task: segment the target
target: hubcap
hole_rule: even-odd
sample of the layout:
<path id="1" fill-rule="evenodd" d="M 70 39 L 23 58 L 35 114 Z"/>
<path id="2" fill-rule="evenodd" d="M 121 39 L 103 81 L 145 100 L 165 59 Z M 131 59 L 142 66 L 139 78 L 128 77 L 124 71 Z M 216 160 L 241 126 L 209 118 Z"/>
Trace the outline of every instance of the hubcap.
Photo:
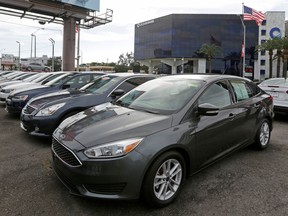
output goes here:
<path id="1" fill-rule="evenodd" d="M 160 167 L 157 172 L 154 179 L 154 192 L 156 197 L 160 200 L 166 200 L 170 198 L 176 193 L 179 188 L 182 178 L 182 167 L 179 161 L 178 161 L 174 159 L 170 159 L 166 161 L 160 166 Z"/>
<path id="2" fill-rule="evenodd" d="M 270 131 L 269 126 L 270 125 L 266 122 L 265 122 L 261 125 L 260 134 L 260 142 L 262 146 L 263 146 L 267 145 L 269 138 Z"/>

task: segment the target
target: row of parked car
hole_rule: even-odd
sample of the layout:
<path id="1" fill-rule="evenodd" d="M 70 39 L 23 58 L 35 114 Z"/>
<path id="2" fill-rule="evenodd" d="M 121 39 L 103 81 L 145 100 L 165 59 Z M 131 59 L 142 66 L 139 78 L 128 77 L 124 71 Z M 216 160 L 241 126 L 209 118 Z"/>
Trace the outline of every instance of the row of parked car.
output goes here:
<path id="1" fill-rule="evenodd" d="M 163 207 L 173 202 L 180 192 L 186 178 L 236 150 L 252 145 L 258 150 L 262 150 L 268 147 L 273 124 L 274 110 L 273 97 L 248 79 L 226 75 L 198 74 L 189 74 L 158 76 L 150 74 L 116 73 L 108 74 L 89 72 L 59 72 L 55 73 L 45 73 L 48 77 L 36 82 L 44 74 L 38 73 L 20 79 L 21 87 L 15 87 L 16 83 L 7 85 L 8 74 L 1 75 L 0 86 L 1 97 L 8 113 L 19 113 L 21 129 L 31 135 L 52 137 L 52 161 L 55 173 L 64 185 L 74 194 L 89 197 L 111 199 L 135 199 L 141 197 L 152 206 Z M 30 83 L 25 86 L 26 81 Z"/>

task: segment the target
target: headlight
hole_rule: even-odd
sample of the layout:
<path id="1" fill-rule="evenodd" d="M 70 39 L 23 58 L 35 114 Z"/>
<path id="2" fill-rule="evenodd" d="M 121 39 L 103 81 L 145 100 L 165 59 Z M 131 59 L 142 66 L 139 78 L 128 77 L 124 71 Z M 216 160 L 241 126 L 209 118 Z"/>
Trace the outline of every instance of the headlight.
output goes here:
<path id="1" fill-rule="evenodd" d="M 14 99 L 24 101 L 27 99 L 28 99 L 29 95 L 16 95 L 18 96 L 13 96 Z"/>
<path id="2" fill-rule="evenodd" d="M 43 109 L 39 110 L 37 114 L 35 115 L 38 116 L 48 116 L 52 115 L 59 109 L 65 105 L 65 103 L 61 103 L 59 104 L 53 105 Z"/>
<path id="3" fill-rule="evenodd" d="M 123 140 L 105 144 L 100 146 L 96 146 L 88 149 L 84 151 L 85 155 L 90 158 L 104 158 L 119 157 L 127 154 L 137 147 L 139 143 L 140 144 L 143 139 L 144 138 L 130 138 L 132 139 Z"/>

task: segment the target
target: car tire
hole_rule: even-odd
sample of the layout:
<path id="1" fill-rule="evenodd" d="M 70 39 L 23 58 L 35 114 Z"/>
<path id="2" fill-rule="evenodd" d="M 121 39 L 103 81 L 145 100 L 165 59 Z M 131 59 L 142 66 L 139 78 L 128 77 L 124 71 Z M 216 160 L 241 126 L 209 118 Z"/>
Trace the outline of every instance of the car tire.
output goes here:
<path id="1" fill-rule="evenodd" d="M 164 207 L 174 201 L 178 195 L 183 185 L 185 179 L 186 173 L 186 166 L 185 161 L 182 155 L 175 151 L 170 151 L 163 154 L 156 159 L 148 171 L 145 177 L 143 182 L 142 193 L 142 197 L 147 204 L 153 207 Z M 166 170 L 166 174 L 162 172 Z"/>
<path id="2" fill-rule="evenodd" d="M 269 144 L 271 132 L 270 122 L 266 119 L 263 119 L 259 125 L 258 130 L 257 130 L 255 139 L 254 146 L 257 150 L 263 150 L 267 148 Z"/>

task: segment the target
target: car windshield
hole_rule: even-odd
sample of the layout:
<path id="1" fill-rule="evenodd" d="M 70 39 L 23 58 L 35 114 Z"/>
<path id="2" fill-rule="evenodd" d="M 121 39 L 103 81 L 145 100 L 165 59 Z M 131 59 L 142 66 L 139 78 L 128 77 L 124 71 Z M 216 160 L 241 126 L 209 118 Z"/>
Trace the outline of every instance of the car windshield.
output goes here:
<path id="1" fill-rule="evenodd" d="M 260 86 L 264 86 L 275 85 L 281 85 L 288 86 L 288 79 L 280 78 L 273 78 L 275 79 L 271 78 L 273 79 L 268 79 L 264 81 L 261 83 L 260 82 Z"/>
<path id="2" fill-rule="evenodd" d="M 97 94 L 101 94 L 105 92 L 115 85 L 115 84 L 119 82 L 119 80 L 124 79 L 118 76 L 110 75 L 108 76 L 101 77 L 93 82 L 93 84 L 84 86 L 84 87 L 80 89 L 85 91 L 85 92 Z"/>
<path id="3" fill-rule="evenodd" d="M 62 83 L 71 77 L 75 76 L 73 75 L 75 74 L 68 74 L 70 75 L 66 74 L 62 74 L 62 75 L 55 78 L 44 84 L 45 86 L 52 87 L 58 85 Z"/>
<path id="4" fill-rule="evenodd" d="M 116 101 L 116 104 L 133 109 L 149 112 L 163 114 L 171 114 L 179 110 L 186 105 L 188 101 L 192 98 L 204 83 L 204 80 L 199 80 L 178 78 L 176 79 L 172 77 L 165 77 L 165 79 L 156 79 L 145 83 L 137 87 Z"/>
<path id="5" fill-rule="evenodd" d="M 32 82 L 38 78 L 39 77 L 44 75 L 40 73 L 38 74 L 39 73 L 35 74 L 29 77 L 24 79 L 24 81 L 30 82 L 31 81 Z"/>

